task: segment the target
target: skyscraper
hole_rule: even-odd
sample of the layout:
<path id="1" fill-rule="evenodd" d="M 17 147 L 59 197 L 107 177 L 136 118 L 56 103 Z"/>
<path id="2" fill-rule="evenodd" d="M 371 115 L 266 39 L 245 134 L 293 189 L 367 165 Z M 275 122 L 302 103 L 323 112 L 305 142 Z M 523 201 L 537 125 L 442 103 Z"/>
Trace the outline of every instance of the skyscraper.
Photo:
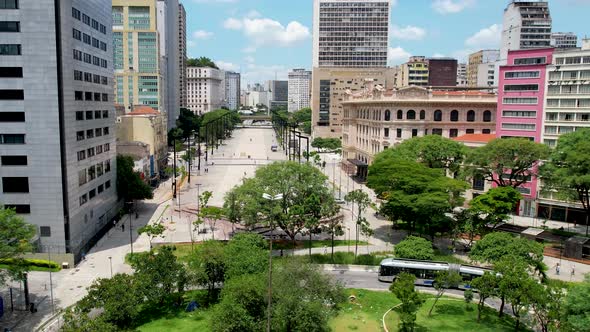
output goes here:
<path id="1" fill-rule="evenodd" d="M 159 40 L 157 25 L 157 15 L 156 0 L 112 0 L 114 64 L 115 74 L 115 89 L 116 103 L 124 106 L 126 112 L 131 112 L 134 105 L 146 105 L 163 112 L 167 106 L 161 101 L 162 80 L 160 71 Z"/>
<path id="2" fill-rule="evenodd" d="M 576 48 L 578 39 L 576 34 L 571 32 L 556 32 L 551 34 L 551 46 L 560 49 L 569 49 Z"/>
<path id="3" fill-rule="evenodd" d="M 469 55 L 469 60 L 467 68 L 467 86 L 472 87 L 482 87 L 495 86 L 495 70 L 500 54 L 500 50 L 480 50 Z"/>
<path id="4" fill-rule="evenodd" d="M 187 85 L 186 72 L 187 50 L 186 25 L 186 12 L 184 6 L 181 4 L 179 4 L 178 22 L 179 28 L 178 27 L 179 36 L 178 43 L 179 41 L 178 51 L 180 72 L 179 73 L 179 87 L 180 107 L 187 107 Z"/>
<path id="5" fill-rule="evenodd" d="M 303 108 L 310 107 L 311 84 L 312 72 L 304 69 L 295 69 L 288 73 L 288 111 L 293 112 L 297 111 Z"/>
<path id="6" fill-rule="evenodd" d="M 165 110 L 167 113 L 168 128 L 174 127 L 180 106 L 180 97 L 179 93 L 180 87 L 180 81 L 176 78 L 180 76 L 179 39 L 179 7 L 178 0 L 157 0 L 157 27 L 159 35 L 160 68 L 161 78 L 161 99 L 165 106 Z"/>
<path id="7" fill-rule="evenodd" d="M 526 1 L 520 0 L 513 0 L 504 11 L 502 33 L 502 40 L 500 54 L 500 60 L 505 64 L 509 50 L 529 49 L 549 47 L 551 38 L 552 22 L 547 1 L 530 0 Z"/>
<path id="8" fill-rule="evenodd" d="M 313 15 L 313 67 L 335 67 L 358 68 L 383 67 L 387 65 L 390 7 L 390 0 L 314 0 Z"/>
<path id="9" fill-rule="evenodd" d="M 0 11 L 4 21 L 12 23 L 4 26 L 0 48 L 0 108 L 1 204 L 15 209 L 28 222 L 36 226 L 39 237 L 38 244 L 41 251 L 56 253 L 70 253 L 71 262 L 89 247 L 89 243 L 117 214 L 115 143 L 115 115 L 113 101 L 113 63 L 110 0 L 21 0 L 17 1 L 0 1 Z"/>
<path id="10" fill-rule="evenodd" d="M 241 76 L 239 73 L 229 72 L 225 72 L 225 98 L 227 106 L 230 110 L 235 110 L 239 109 L 240 105 L 241 78 Z"/>
<path id="11" fill-rule="evenodd" d="M 288 93 L 288 81 L 278 80 L 269 80 L 267 84 L 267 91 L 269 91 L 270 95 L 269 105 L 270 109 L 287 109 Z"/>

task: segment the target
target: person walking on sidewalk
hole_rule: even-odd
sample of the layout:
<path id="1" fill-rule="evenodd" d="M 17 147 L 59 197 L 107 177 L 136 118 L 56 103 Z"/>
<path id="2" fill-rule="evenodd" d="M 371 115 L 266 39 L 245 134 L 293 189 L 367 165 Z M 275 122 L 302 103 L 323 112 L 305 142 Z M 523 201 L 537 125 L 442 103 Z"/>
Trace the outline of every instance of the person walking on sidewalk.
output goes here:
<path id="1" fill-rule="evenodd" d="M 555 269 L 556 267 L 556 275 L 560 275 L 560 265 L 561 264 L 557 263 Z"/>

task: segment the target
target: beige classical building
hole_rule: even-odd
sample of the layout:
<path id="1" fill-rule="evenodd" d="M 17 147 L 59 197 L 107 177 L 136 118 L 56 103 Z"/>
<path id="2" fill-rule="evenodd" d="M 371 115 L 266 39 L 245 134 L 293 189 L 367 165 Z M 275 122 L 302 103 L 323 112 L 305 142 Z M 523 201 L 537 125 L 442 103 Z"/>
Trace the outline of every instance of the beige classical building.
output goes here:
<path id="1" fill-rule="evenodd" d="M 449 138 L 453 138 L 466 134 L 492 134 L 495 129 L 495 118 L 497 103 L 497 95 L 478 91 L 442 91 L 413 86 L 399 89 L 387 90 L 377 85 L 359 93 L 347 93 L 342 103 L 343 109 L 343 158 L 349 167 L 356 167 L 356 174 L 362 178 L 366 176 L 366 170 L 376 154 L 405 140 L 416 136 L 439 135 Z"/>
<path id="2" fill-rule="evenodd" d="M 136 106 L 133 111 L 117 118 L 117 143 L 127 147 L 131 142 L 140 142 L 149 145 L 149 179 L 157 179 L 167 160 L 167 128 L 166 124 L 167 120 L 164 115 L 150 107 L 144 106 Z"/>
<path id="3" fill-rule="evenodd" d="M 333 137 L 340 138 L 342 135 L 342 121 L 343 119 L 342 102 L 348 90 L 353 93 L 362 91 L 367 88 L 367 83 L 372 84 L 379 84 L 388 88 L 393 88 L 396 69 L 392 68 L 314 68 L 312 75 L 312 115 L 313 137 Z"/>

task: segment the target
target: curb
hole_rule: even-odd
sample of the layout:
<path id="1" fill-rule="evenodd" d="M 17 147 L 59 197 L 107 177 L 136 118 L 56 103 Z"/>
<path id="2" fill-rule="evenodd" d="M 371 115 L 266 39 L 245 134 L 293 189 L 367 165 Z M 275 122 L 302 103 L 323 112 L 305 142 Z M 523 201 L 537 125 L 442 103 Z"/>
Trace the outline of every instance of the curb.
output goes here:
<path id="1" fill-rule="evenodd" d="M 327 264 L 323 264 L 323 269 L 326 271 L 344 271 L 365 272 L 378 273 L 379 269 L 379 267 L 378 266 L 356 265 L 349 265 Z"/>

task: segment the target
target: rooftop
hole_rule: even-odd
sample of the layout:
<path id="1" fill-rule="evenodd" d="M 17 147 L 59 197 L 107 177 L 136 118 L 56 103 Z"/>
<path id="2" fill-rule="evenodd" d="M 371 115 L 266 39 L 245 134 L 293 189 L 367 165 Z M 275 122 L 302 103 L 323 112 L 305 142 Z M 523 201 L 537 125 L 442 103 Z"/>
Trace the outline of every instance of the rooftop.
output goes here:
<path id="1" fill-rule="evenodd" d="M 133 111 L 129 113 L 125 114 L 128 115 L 159 115 L 160 113 L 156 110 L 149 106 L 145 106 L 141 105 L 143 106 L 134 106 Z"/>
<path id="2" fill-rule="evenodd" d="M 495 134 L 466 134 L 464 135 L 457 137 L 452 139 L 455 140 L 453 141 L 472 143 L 487 143 L 497 138 Z"/>

